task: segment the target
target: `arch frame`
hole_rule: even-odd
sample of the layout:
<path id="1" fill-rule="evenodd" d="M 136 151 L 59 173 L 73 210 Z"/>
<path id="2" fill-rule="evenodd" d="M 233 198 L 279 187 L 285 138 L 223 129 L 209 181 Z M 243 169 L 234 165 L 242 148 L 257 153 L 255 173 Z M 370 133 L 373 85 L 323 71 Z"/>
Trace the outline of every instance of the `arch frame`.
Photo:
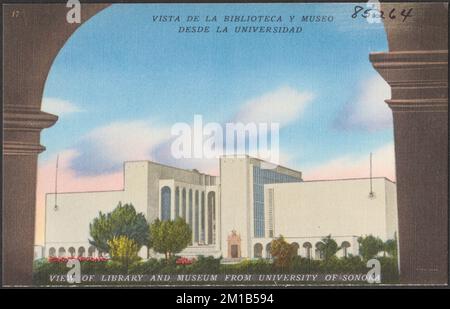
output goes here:
<path id="1" fill-rule="evenodd" d="M 448 8 L 439 3 L 381 3 L 382 10 L 389 11 L 394 4 L 399 9 L 411 7 L 419 13 L 417 19 L 411 19 L 407 25 L 401 25 L 398 21 L 385 19 L 385 25 L 389 46 L 389 53 L 371 53 L 370 58 L 375 68 L 387 81 L 393 89 L 392 97 L 387 102 L 394 112 L 394 135 L 396 151 L 396 163 L 399 221 L 399 232 L 401 279 L 403 283 L 448 283 L 448 263 L 448 174 L 440 171 L 448 171 L 448 75 L 441 73 L 448 69 Z M 4 7 L 4 16 L 11 16 L 13 10 L 26 13 L 33 19 L 21 20 L 5 19 L 4 24 L 5 41 L 14 43 L 5 45 L 4 52 L 4 125 L 3 154 L 4 178 L 3 229 L 4 262 L 3 282 L 7 285 L 31 285 L 33 253 L 37 155 L 45 149 L 40 143 L 40 131 L 55 124 L 57 117 L 41 111 L 41 102 L 44 84 L 54 58 L 70 36 L 81 25 L 67 23 L 65 19 L 67 10 L 64 4 L 55 4 L 50 7 L 40 4 L 15 4 Z M 83 4 L 82 23 L 106 7 L 110 4 Z M 408 91 L 398 91 L 401 87 L 403 78 L 413 81 L 419 76 L 425 76 L 424 83 L 409 84 Z M 425 97 L 417 98 L 420 88 L 429 85 L 432 80 L 436 81 L 436 93 L 424 92 Z M 434 190 L 424 190 L 423 186 L 413 181 L 417 177 L 433 184 Z M 426 249 L 418 245 L 426 240 L 429 234 L 438 235 Z M 420 145 L 416 154 L 408 157 L 410 145 Z M 432 211 L 420 216 L 424 212 L 423 205 L 428 205 Z M 411 66 L 420 64 L 422 70 L 411 70 Z M 415 222 L 425 228 L 414 230 Z M 39 60 L 34 66 L 29 61 Z M 434 140 L 439 147 L 429 144 Z M 39 23 L 45 18 L 47 23 Z M 13 38 L 23 38 L 22 42 Z M 394 74 L 393 66 L 399 74 Z M 53 32 L 51 38 L 46 35 Z"/>

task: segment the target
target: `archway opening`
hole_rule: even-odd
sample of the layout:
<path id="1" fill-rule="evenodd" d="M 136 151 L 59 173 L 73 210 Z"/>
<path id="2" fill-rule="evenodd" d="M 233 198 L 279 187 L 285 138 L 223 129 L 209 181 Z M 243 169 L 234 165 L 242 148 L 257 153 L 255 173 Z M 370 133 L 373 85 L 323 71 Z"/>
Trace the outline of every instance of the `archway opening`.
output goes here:
<path id="1" fill-rule="evenodd" d="M 309 242 L 305 242 L 303 245 L 303 247 L 305 251 L 305 257 L 308 259 L 312 259 L 312 244 Z"/>
<path id="2" fill-rule="evenodd" d="M 254 246 L 254 258 L 262 258 L 263 256 L 262 257 L 263 249 L 263 245 L 260 243 L 256 243 Z"/>
<path id="3" fill-rule="evenodd" d="M 171 219 L 171 191 L 170 187 L 166 186 L 164 186 L 161 190 L 161 219 L 162 221 L 166 221 Z"/>

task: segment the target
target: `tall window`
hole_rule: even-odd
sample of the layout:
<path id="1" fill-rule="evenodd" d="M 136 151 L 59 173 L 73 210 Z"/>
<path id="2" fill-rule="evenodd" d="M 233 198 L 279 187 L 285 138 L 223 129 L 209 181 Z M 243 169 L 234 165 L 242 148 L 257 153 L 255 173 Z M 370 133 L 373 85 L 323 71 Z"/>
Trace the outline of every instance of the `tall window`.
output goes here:
<path id="1" fill-rule="evenodd" d="M 186 221 L 187 221 L 186 218 L 186 190 L 187 189 L 183 188 L 182 193 L 182 218 Z"/>
<path id="2" fill-rule="evenodd" d="M 171 214 L 171 190 L 168 186 L 164 186 L 161 190 L 161 220 L 164 221 L 170 220 Z"/>
<path id="3" fill-rule="evenodd" d="M 312 258 L 312 254 L 311 253 L 312 247 L 311 243 L 307 242 L 303 244 L 303 248 L 305 248 L 306 253 L 306 257 L 307 259 L 311 259 Z"/>
<path id="4" fill-rule="evenodd" d="M 273 209 L 273 197 L 274 191 L 273 189 L 269 189 L 268 192 L 268 200 L 269 198 L 268 205 L 268 229 L 269 235 L 267 235 L 271 238 L 274 237 L 274 233 L 273 214 L 274 210 Z"/>
<path id="5" fill-rule="evenodd" d="M 267 259 L 271 259 L 272 258 L 271 251 L 271 243 L 268 243 L 266 246 L 266 257 Z"/>
<path id="6" fill-rule="evenodd" d="M 215 243 L 215 224 L 216 226 L 215 219 L 215 192 L 211 191 L 208 194 L 208 234 L 207 232 L 208 238 L 208 243 Z"/>
<path id="7" fill-rule="evenodd" d="M 175 194 L 175 218 L 178 218 L 180 213 L 180 194 L 179 187 L 176 187 Z"/>
<path id="8" fill-rule="evenodd" d="M 253 181 L 254 219 L 254 237 L 261 238 L 265 236 L 265 227 L 264 204 L 264 185 L 274 183 L 300 182 L 301 180 L 297 178 L 271 170 L 267 169 L 261 169 L 260 167 L 254 166 L 253 169 Z"/>
<path id="9" fill-rule="evenodd" d="M 291 245 L 293 248 L 293 250 L 296 256 L 298 256 L 299 244 L 297 242 L 293 242 Z"/>
<path id="10" fill-rule="evenodd" d="M 254 257 L 257 258 L 262 258 L 263 245 L 260 243 L 256 243 L 254 246 Z"/>
<path id="11" fill-rule="evenodd" d="M 191 227 L 192 229 L 193 212 L 193 198 L 192 189 L 189 189 L 189 204 L 188 219 L 188 223 Z"/>
<path id="12" fill-rule="evenodd" d="M 205 228 L 205 223 L 206 219 L 205 214 L 205 194 L 202 190 L 201 197 L 201 241 L 205 242 L 205 235 L 206 237 Z"/>
<path id="13" fill-rule="evenodd" d="M 324 243 L 320 242 L 319 242 L 314 246 L 316 247 L 315 254 L 315 258 L 319 260 L 323 260 L 324 258 Z"/>

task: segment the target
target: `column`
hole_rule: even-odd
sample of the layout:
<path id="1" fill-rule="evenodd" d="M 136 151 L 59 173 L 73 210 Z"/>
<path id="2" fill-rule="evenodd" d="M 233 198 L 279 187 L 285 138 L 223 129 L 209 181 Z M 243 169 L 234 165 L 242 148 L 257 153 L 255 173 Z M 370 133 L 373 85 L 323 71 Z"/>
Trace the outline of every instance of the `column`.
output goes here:
<path id="1" fill-rule="evenodd" d="M 171 203 L 170 208 L 171 209 L 170 218 L 171 220 L 175 220 L 176 216 L 175 209 L 175 194 L 176 194 L 175 190 L 175 186 L 170 186 L 170 193 L 171 191 L 170 199 Z"/>
<path id="2" fill-rule="evenodd" d="M 191 196 L 190 191 L 192 189 L 188 189 L 186 190 L 187 206 L 187 210 L 186 214 L 187 220 L 190 224 L 192 237 L 192 245 L 194 241 L 194 237 L 193 220 L 193 193 L 192 196 L 192 203 L 191 200 Z M 190 213 L 192 213 L 192 216 L 190 216 Z"/>
<path id="3" fill-rule="evenodd" d="M 3 268 L 2 277 L 4 285 L 30 285 L 32 281 L 32 270 L 35 221 L 35 202 L 37 171 L 37 155 L 46 148 L 40 145 L 40 131 L 56 123 L 57 117 L 41 111 L 42 95 L 46 79 L 52 63 L 61 48 L 69 37 L 81 24 L 67 24 L 66 16 L 68 9 L 64 4 L 45 5 L 41 4 L 11 4 L 3 8 L 4 50 L 4 72 L 3 115 L 4 119 L 3 158 L 3 205 L 2 258 Z M 106 4 L 82 4 L 82 23 L 97 12 L 109 5 Z"/>
<path id="4" fill-rule="evenodd" d="M 374 67 L 392 88 L 392 97 L 386 101 L 393 112 L 395 147 L 399 229 L 399 252 L 401 283 L 447 283 L 448 243 L 448 116 L 448 44 L 447 39 L 448 7 L 442 3 L 390 3 L 381 5 L 382 11 L 389 12 L 394 8 L 399 12 L 403 9 L 412 8 L 412 17 L 403 22 L 401 18 L 384 20 L 389 46 L 389 52 L 371 54 L 370 59 Z"/>
<path id="5" fill-rule="evenodd" d="M 193 244 L 197 245 L 198 243 L 195 238 L 195 234 L 197 223 L 198 225 L 196 206 L 196 190 L 193 190 L 193 201 L 192 205 L 193 209 L 192 228 L 193 242 Z"/>
<path id="6" fill-rule="evenodd" d="M 209 233 L 209 224 L 210 226 L 209 217 L 209 202 L 208 195 L 209 194 L 205 193 L 205 219 L 204 217 L 205 223 L 205 242 L 206 244 L 210 244 Z"/>

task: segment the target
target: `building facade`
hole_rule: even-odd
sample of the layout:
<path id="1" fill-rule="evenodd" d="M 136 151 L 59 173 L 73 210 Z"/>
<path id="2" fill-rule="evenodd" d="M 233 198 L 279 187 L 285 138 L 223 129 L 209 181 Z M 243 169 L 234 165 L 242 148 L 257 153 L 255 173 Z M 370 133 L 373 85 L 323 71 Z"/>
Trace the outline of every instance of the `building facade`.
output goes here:
<path id="1" fill-rule="evenodd" d="M 396 193 L 395 184 L 384 178 L 323 181 L 303 181 L 301 172 L 278 166 L 247 156 L 233 156 L 220 158 L 220 176 L 205 175 L 195 170 L 185 170 L 147 161 L 125 162 L 124 167 L 124 189 L 116 191 L 46 194 L 45 244 L 42 251 L 44 256 L 97 256 L 102 254 L 89 244 L 89 225 L 99 212 L 110 212 L 120 203 L 132 203 L 137 212 L 144 213 L 149 223 L 156 219 L 169 220 L 181 217 L 191 226 L 193 243 L 179 254 L 188 257 L 201 255 L 223 257 L 225 261 L 234 261 L 244 258 L 270 258 L 270 241 L 281 235 L 298 248 L 298 255 L 319 259 L 323 256 L 317 245 L 323 237 L 331 234 L 341 248 L 337 255 L 358 254 L 357 237 L 372 234 L 384 240 L 395 238 L 397 230 Z M 157 255 L 144 247 L 139 254 L 144 258 Z M 369 195 L 370 181 L 374 195 Z"/>

